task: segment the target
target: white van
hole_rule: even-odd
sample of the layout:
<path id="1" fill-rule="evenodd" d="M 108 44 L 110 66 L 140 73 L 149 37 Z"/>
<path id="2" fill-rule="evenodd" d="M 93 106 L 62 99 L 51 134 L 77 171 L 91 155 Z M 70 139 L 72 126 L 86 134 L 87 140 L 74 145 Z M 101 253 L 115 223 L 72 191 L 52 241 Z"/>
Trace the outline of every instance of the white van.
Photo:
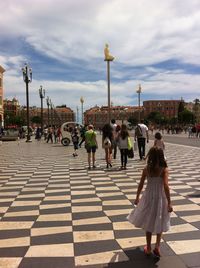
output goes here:
<path id="1" fill-rule="evenodd" d="M 76 122 L 65 122 L 67 123 L 63 123 L 61 127 L 61 133 L 62 137 L 61 141 L 62 145 L 67 146 L 72 142 L 72 138 L 71 135 L 75 127 L 79 128 L 78 129 L 79 134 L 80 132 L 81 127 L 83 127 L 82 125 Z"/>

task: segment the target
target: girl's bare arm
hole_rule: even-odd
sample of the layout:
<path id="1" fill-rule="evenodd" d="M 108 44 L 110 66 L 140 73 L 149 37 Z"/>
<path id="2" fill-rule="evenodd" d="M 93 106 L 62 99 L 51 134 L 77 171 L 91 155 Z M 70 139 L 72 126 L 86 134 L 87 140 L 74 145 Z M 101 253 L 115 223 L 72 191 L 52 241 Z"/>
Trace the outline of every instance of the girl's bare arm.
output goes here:
<path id="1" fill-rule="evenodd" d="M 168 168 L 165 168 L 163 174 L 164 188 L 166 196 L 168 203 L 168 211 L 170 212 L 174 211 L 173 210 L 171 203 L 170 192 L 168 182 Z"/>

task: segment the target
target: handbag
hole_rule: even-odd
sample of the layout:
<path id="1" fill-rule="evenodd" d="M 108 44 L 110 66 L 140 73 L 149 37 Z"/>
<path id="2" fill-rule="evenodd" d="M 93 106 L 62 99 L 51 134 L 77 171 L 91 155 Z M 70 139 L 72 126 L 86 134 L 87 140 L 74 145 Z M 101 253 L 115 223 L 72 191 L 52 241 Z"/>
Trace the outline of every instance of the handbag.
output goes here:
<path id="1" fill-rule="evenodd" d="M 134 154 L 133 147 L 130 149 L 128 149 L 128 158 L 134 158 Z"/>
<path id="2" fill-rule="evenodd" d="M 133 148 L 132 142 L 130 137 L 128 137 L 128 149 L 129 151 L 132 147 Z"/>

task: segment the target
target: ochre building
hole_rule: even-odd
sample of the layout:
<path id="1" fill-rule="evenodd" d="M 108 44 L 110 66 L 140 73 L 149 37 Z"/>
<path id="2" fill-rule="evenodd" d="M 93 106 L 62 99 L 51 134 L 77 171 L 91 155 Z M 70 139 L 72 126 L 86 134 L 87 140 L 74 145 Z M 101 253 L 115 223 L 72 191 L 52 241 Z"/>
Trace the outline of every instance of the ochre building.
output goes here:
<path id="1" fill-rule="evenodd" d="M 5 70 L 0 64 L 0 127 L 3 127 L 4 125 L 4 116 L 3 101 L 3 74 L 5 71 Z"/>

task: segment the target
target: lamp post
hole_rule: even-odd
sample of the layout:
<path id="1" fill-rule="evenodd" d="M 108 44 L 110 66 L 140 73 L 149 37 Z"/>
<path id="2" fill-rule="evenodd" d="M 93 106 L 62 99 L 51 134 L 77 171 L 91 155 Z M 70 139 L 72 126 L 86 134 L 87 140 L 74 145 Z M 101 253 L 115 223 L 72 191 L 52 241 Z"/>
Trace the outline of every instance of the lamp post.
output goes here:
<path id="1" fill-rule="evenodd" d="M 47 121 L 48 119 L 48 128 L 49 126 L 49 122 L 50 124 L 49 119 L 49 112 L 50 100 L 49 96 L 47 96 L 46 100 L 48 111 L 47 109 L 48 115 L 47 114 L 48 118 Z"/>
<path id="2" fill-rule="evenodd" d="M 107 119 L 109 124 L 110 123 L 111 117 L 111 109 L 110 94 L 110 62 L 114 60 L 114 58 L 111 54 L 110 56 L 109 48 L 108 44 L 106 44 L 104 50 L 104 54 L 105 56 L 104 61 L 108 62 L 107 63 L 107 79 L 108 95 L 108 119 Z"/>
<path id="3" fill-rule="evenodd" d="M 53 127 L 53 104 L 50 98 L 50 102 L 51 114 L 51 127 Z"/>
<path id="4" fill-rule="evenodd" d="M 77 105 L 76 109 L 77 108 L 76 120 L 78 124 L 79 122 L 79 107 Z"/>
<path id="5" fill-rule="evenodd" d="M 83 107 L 84 100 L 82 96 L 80 99 L 81 104 L 81 108 L 82 120 L 82 126 L 84 124 L 84 120 Z"/>
<path id="6" fill-rule="evenodd" d="M 22 69 L 23 77 L 23 79 L 26 85 L 26 95 L 27 111 L 27 138 L 26 142 L 31 142 L 30 134 L 30 130 L 29 113 L 29 90 L 28 86 L 31 81 L 32 83 L 32 70 L 26 63 L 25 65 Z"/>
<path id="7" fill-rule="evenodd" d="M 141 85 L 139 83 L 138 90 L 135 92 L 138 93 L 138 106 L 139 108 L 138 119 L 139 124 L 141 120 L 140 115 L 140 95 L 142 91 Z"/>
<path id="8" fill-rule="evenodd" d="M 43 118 L 43 100 L 45 97 L 45 89 L 43 89 L 42 84 L 39 89 L 39 94 L 41 101 L 41 132 L 43 136 L 43 129 L 44 125 Z"/>

